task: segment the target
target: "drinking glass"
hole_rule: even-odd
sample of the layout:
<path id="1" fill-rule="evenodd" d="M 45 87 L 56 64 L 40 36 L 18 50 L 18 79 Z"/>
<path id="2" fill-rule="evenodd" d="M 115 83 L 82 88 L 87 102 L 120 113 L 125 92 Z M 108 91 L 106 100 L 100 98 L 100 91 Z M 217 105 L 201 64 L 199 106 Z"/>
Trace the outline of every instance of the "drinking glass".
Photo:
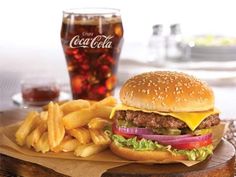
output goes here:
<path id="1" fill-rule="evenodd" d="M 67 67 L 70 79 L 71 88 L 73 99 L 81 99 L 100 100 L 113 94 L 117 81 L 117 68 L 123 41 L 123 27 L 120 12 L 118 9 L 102 8 L 84 8 L 82 9 L 71 9 L 63 11 L 63 17 L 61 31 L 61 41 L 67 63 Z"/>

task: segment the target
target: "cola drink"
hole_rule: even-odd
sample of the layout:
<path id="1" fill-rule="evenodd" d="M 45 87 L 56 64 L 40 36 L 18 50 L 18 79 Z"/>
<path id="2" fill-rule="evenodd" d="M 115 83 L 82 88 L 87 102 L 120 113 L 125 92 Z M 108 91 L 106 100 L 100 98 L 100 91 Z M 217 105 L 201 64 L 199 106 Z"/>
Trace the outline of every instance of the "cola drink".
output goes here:
<path id="1" fill-rule="evenodd" d="M 63 21 L 61 31 L 61 41 L 67 63 L 67 67 L 69 74 L 73 99 L 81 99 L 100 100 L 113 94 L 117 81 L 117 70 L 118 62 L 123 42 L 123 28 L 119 10 L 113 9 L 76 9 L 63 12 Z"/>

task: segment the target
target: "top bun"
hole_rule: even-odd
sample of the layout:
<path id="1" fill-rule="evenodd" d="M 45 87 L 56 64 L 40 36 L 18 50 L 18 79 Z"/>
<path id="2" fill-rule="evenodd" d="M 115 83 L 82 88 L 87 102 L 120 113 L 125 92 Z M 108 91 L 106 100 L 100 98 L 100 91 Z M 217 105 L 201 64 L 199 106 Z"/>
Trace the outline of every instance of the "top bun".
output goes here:
<path id="1" fill-rule="evenodd" d="M 214 108 L 214 95 L 212 89 L 205 83 L 199 80 L 192 76 L 188 75 L 184 73 L 177 72 L 163 71 L 157 71 L 155 72 L 150 72 L 137 75 L 126 81 L 122 87 L 120 93 L 120 98 L 122 103 L 128 106 L 135 107 L 141 109 L 153 111 L 168 112 L 191 112 L 206 111 Z"/>

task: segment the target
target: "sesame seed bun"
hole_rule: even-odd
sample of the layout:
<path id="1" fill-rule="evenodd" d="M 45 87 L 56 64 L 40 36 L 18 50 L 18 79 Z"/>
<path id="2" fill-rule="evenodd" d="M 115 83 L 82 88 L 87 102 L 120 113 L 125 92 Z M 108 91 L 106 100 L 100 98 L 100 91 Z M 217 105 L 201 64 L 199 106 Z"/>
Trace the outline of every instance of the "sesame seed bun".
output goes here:
<path id="1" fill-rule="evenodd" d="M 124 147 L 118 146 L 117 146 L 114 142 L 110 144 L 110 148 L 113 153 L 119 156 L 129 160 L 136 160 L 141 161 L 150 160 L 148 161 L 154 160 L 158 161 L 167 160 L 165 161 L 172 160 L 170 161 L 177 160 L 187 160 L 187 156 L 178 154 L 174 155 L 167 151 L 136 151 L 136 150 Z"/>
<path id="2" fill-rule="evenodd" d="M 206 111 L 214 108 L 214 95 L 212 89 L 205 83 L 199 80 L 192 76 L 182 73 L 178 72 L 160 71 L 150 72 L 141 74 L 133 77 L 125 82 L 121 89 L 120 94 L 120 99 L 122 103 L 128 106 L 134 107 L 142 109 L 151 111 L 170 112 L 191 112 Z"/>

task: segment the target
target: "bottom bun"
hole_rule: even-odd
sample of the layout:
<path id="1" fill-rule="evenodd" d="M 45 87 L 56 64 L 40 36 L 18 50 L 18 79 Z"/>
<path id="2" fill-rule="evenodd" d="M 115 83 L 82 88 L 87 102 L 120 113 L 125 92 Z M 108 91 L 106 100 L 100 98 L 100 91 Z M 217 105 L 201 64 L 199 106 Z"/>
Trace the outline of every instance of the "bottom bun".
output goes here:
<path id="1" fill-rule="evenodd" d="M 138 151 L 128 148 L 117 146 L 113 141 L 110 146 L 111 151 L 116 154 L 116 155 L 129 160 L 145 161 L 150 160 L 162 161 L 165 160 L 187 160 L 187 157 L 183 155 L 178 154 L 174 155 L 167 151 Z"/>

